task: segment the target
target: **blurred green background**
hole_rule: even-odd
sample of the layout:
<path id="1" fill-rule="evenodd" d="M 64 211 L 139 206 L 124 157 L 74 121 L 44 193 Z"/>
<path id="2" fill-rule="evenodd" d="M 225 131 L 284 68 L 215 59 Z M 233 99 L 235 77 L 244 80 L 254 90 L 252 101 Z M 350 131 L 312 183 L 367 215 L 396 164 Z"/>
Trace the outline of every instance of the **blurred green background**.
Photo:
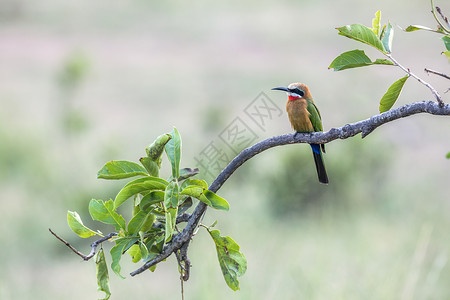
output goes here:
<path id="1" fill-rule="evenodd" d="M 159 135 L 177 127 L 183 138 L 183 167 L 196 167 L 195 157 L 237 117 L 245 118 L 244 109 L 263 91 L 284 113 L 262 129 L 250 124 L 260 139 L 291 132 L 284 110 L 285 96 L 269 89 L 296 81 L 307 82 L 321 111 L 326 130 L 370 117 L 378 112 L 378 101 L 391 83 L 404 74 L 390 66 L 334 72 L 326 68 L 339 53 L 356 48 L 363 49 L 373 58 L 381 57 L 374 51 L 338 35 L 335 27 L 353 23 L 370 24 L 374 12 L 381 9 L 383 20 L 402 27 L 418 24 L 435 27 L 428 0 L 375 1 L 221 1 L 110 1 L 0 0 L 0 183 L 1 219 L 0 299 L 96 299 L 103 295 L 96 291 L 94 262 L 83 262 L 47 232 L 49 226 L 83 252 L 88 252 L 90 241 L 80 240 L 66 225 L 66 210 L 77 210 L 88 225 L 98 227 L 90 218 L 86 208 L 91 198 L 106 199 L 114 196 L 124 183 L 97 181 L 96 172 L 109 160 L 127 159 L 136 161 L 145 154 L 144 148 Z M 204 223 L 210 224 L 217 219 L 222 234 L 232 236 L 240 245 L 248 260 L 248 271 L 241 279 L 241 291 L 232 292 L 222 278 L 213 243 L 202 229 L 190 245 L 191 278 L 185 285 L 185 299 L 450 299 L 450 262 L 450 161 L 444 158 L 450 148 L 449 118 L 417 115 L 382 126 L 362 141 L 360 136 L 328 143 L 325 158 L 330 180 L 329 187 L 318 184 L 309 147 L 304 145 L 279 147 L 262 153 L 240 168 L 218 192 L 232 205 L 229 213 L 208 210 Z M 439 36 L 426 32 L 404 33 L 396 26 L 393 54 L 400 62 L 433 83 L 441 93 L 448 87 L 448 81 L 424 75 L 423 66 L 449 73 L 449 63 L 439 54 L 444 48 Z M 156 272 L 122 280 L 111 274 L 112 299 L 180 299 L 179 277 L 175 259 L 159 264 Z M 410 79 L 396 106 L 410 102 L 433 99 L 426 88 Z M 122 263 L 124 275 L 138 267 L 125 258 Z M 450 3 L 437 0 L 444 12 L 450 13 Z"/>

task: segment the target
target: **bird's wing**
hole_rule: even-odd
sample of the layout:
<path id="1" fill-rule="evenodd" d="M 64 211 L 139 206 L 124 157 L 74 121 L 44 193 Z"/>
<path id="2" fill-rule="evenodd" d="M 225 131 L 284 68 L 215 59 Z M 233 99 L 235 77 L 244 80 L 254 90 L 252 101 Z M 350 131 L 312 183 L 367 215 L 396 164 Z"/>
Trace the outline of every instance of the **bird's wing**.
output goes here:
<path id="1" fill-rule="evenodd" d="M 319 111 L 313 102 L 308 101 L 307 108 L 307 109 L 310 114 L 310 116 L 309 117 L 314 129 L 314 131 L 323 131 L 323 130 L 320 113 Z"/>

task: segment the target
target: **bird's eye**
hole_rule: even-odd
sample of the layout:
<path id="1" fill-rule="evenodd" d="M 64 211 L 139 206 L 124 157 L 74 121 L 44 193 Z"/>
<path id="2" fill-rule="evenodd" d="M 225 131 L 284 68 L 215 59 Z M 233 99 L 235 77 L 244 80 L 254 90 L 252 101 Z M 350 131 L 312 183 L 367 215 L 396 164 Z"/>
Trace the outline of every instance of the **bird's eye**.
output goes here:
<path id="1" fill-rule="evenodd" d="M 297 94 L 301 97 L 302 97 L 304 96 L 304 92 L 298 88 L 294 88 L 296 89 L 291 89 L 291 92 Z"/>

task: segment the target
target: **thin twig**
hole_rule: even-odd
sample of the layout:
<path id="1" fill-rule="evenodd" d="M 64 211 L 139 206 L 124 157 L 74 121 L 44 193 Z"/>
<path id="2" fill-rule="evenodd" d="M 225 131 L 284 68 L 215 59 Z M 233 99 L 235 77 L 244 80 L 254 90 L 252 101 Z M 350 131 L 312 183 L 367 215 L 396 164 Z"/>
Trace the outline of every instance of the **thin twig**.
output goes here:
<path id="1" fill-rule="evenodd" d="M 87 255 L 82 254 L 81 252 L 77 250 L 66 241 L 62 238 L 59 236 L 49 228 L 49 231 L 59 240 L 63 243 L 76 254 L 86 261 L 90 259 L 95 255 L 96 249 L 98 245 L 105 241 L 106 241 L 113 237 L 117 235 L 117 233 L 113 232 L 95 241 L 91 244 L 91 250 L 89 254 Z"/>
<path id="2" fill-rule="evenodd" d="M 66 241 L 59 236 L 49 228 L 49 231 L 59 240 L 64 244 L 76 254 L 85 260 L 85 258 L 86 256 L 77 250 Z"/>
<path id="3" fill-rule="evenodd" d="M 436 13 L 436 10 L 439 8 L 434 6 L 433 0 L 431 0 L 432 12 L 433 15 L 435 19 L 438 24 L 438 27 L 442 29 L 444 32 L 449 33 L 450 33 L 450 29 L 446 28 L 439 19 Z"/>
<path id="4" fill-rule="evenodd" d="M 450 22 L 447 17 L 443 14 L 440 8 L 436 6 L 435 8 L 438 13 L 439 13 L 441 17 L 446 23 L 446 24 L 450 30 Z"/>
<path id="5" fill-rule="evenodd" d="M 413 73 L 408 69 L 403 66 L 388 53 L 384 54 L 397 66 L 410 76 L 414 78 L 422 84 L 429 88 L 432 93 L 435 97 L 440 107 L 444 107 L 444 103 L 440 95 L 430 84 L 426 82 L 422 79 Z"/>
<path id="6" fill-rule="evenodd" d="M 450 76 L 447 75 L 443 73 L 436 71 L 426 68 L 423 70 L 428 73 L 432 73 L 433 74 L 438 75 L 445 78 L 450 80 Z"/>
<path id="7" fill-rule="evenodd" d="M 361 133 L 363 138 L 380 126 L 389 122 L 412 115 L 420 113 L 428 113 L 434 115 L 441 115 L 450 116 L 450 105 L 445 103 L 442 107 L 435 102 L 431 101 L 424 101 L 405 105 L 371 117 L 371 118 L 344 126 L 339 128 L 333 128 L 327 132 L 317 132 L 309 134 L 297 134 L 296 139 L 293 134 L 288 134 L 269 138 L 241 151 L 225 168 L 217 177 L 208 189 L 213 192 L 217 192 L 230 176 L 245 162 L 260 153 L 271 148 L 288 144 L 303 143 L 312 143 L 323 144 L 338 139 L 346 139 Z M 173 237 L 171 242 L 165 246 L 160 254 L 137 269 L 129 274 L 134 276 L 143 272 L 152 266 L 157 264 L 165 259 L 189 242 L 193 234 L 199 223 L 201 218 L 207 207 L 206 203 L 200 202 L 192 213 L 186 226 L 182 232 Z"/>

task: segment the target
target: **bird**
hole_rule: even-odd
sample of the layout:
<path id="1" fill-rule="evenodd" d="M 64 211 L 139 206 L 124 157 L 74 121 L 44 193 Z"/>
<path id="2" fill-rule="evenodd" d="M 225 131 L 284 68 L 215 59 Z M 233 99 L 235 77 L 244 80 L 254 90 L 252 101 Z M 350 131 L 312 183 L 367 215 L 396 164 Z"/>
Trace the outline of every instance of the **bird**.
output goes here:
<path id="1" fill-rule="evenodd" d="M 294 139 L 298 133 L 304 133 L 319 132 L 323 130 L 320 112 L 315 104 L 307 85 L 298 82 L 289 84 L 288 87 L 280 87 L 272 88 L 272 90 L 277 90 L 286 92 L 288 96 L 288 100 L 286 104 L 286 109 L 291 126 L 296 132 L 294 135 Z M 327 184 L 329 182 L 324 163 L 322 154 L 322 150 L 325 154 L 325 148 L 324 144 L 310 144 L 312 150 L 318 177 L 320 183 Z"/>

